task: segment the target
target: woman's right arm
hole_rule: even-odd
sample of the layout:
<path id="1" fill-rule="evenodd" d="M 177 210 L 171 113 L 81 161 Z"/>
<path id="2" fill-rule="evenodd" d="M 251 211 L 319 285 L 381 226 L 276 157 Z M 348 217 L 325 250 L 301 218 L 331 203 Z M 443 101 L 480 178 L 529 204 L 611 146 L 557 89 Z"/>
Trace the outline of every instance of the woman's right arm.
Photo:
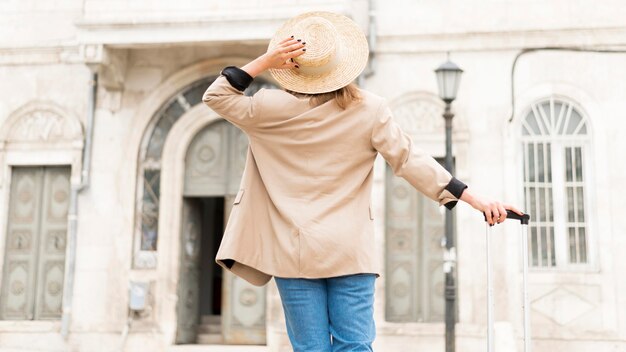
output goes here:
<path id="1" fill-rule="evenodd" d="M 224 69 L 219 77 L 208 87 L 203 96 L 202 101 L 209 107 L 219 115 L 239 127 L 244 128 L 256 121 L 256 118 L 259 114 L 260 103 L 263 97 L 263 90 L 251 97 L 243 95 L 243 92 L 252 81 L 251 78 L 249 81 L 244 78 L 231 78 L 247 75 L 244 71 L 232 66 Z"/>
<path id="2" fill-rule="evenodd" d="M 263 90 L 258 91 L 253 97 L 244 96 L 243 92 L 252 82 L 255 77 L 270 68 L 281 69 L 290 69 L 298 66 L 289 59 L 302 55 L 304 44 L 294 38 L 287 38 L 275 47 L 270 49 L 264 54 L 255 59 L 241 68 L 231 66 L 224 68 L 217 79 L 208 87 L 203 96 L 202 101 L 218 114 L 239 127 L 243 128 L 255 122 L 259 113 L 262 100 Z"/>

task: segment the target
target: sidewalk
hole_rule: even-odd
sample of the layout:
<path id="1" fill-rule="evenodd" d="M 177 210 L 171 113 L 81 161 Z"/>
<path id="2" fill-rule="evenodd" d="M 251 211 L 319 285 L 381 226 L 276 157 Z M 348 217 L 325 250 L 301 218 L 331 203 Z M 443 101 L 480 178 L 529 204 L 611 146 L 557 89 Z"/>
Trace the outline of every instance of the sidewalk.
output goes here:
<path id="1" fill-rule="evenodd" d="M 179 345 L 175 346 L 172 346 L 167 349 L 168 352 L 267 352 L 268 350 L 267 346 L 243 345 Z"/>

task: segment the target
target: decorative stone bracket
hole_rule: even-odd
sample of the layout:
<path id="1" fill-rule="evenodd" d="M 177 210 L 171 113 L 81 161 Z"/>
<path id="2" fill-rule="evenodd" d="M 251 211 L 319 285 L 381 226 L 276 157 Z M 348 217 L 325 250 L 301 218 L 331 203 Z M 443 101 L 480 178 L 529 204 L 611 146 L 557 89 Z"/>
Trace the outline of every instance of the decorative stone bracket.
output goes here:
<path id="1" fill-rule="evenodd" d="M 121 91 L 124 87 L 124 77 L 126 72 L 128 51 L 123 49 L 116 50 L 108 48 L 101 44 L 86 44 L 79 47 L 79 54 L 81 61 L 87 65 L 91 70 L 99 73 L 99 85 L 109 91 Z"/>
<path id="2" fill-rule="evenodd" d="M 61 55 L 61 61 L 69 63 L 84 64 L 93 72 L 98 73 L 98 87 L 103 89 L 98 89 L 98 107 L 113 111 L 117 111 L 121 105 L 121 98 L 124 87 L 124 79 L 126 72 L 127 64 L 128 50 L 124 49 L 116 49 L 110 48 L 102 44 L 81 44 L 76 47 L 64 50 Z"/>
<path id="3" fill-rule="evenodd" d="M 60 61 L 65 63 L 84 64 L 91 70 L 99 74 L 99 86 L 104 88 L 109 91 L 121 91 L 124 87 L 124 77 L 126 72 L 128 51 L 125 49 L 116 49 L 110 48 L 102 44 L 81 44 L 77 46 L 63 48 L 59 56 Z"/>

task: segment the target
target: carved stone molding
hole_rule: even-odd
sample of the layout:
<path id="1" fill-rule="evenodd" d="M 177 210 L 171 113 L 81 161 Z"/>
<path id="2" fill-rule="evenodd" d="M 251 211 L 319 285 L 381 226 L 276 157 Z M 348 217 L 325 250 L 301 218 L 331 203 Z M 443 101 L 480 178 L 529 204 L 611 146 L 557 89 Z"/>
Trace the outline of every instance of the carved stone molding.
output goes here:
<path id="1" fill-rule="evenodd" d="M 442 116 L 445 105 L 435 94 L 428 92 L 409 92 L 393 100 L 390 105 L 395 119 L 405 132 L 413 136 L 434 135 L 444 137 L 444 120 Z M 463 118 L 456 116 L 453 121 L 455 133 L 459 131 L 463 131 L 467 129 Z"/>
<path id="2" fill-rule="evenodd" d="M 599 288 L 588 285 L 582 289 L 578 287 L 557 286 L 547 293 L 532 300 L 531 306 L 534 311 L 538 312 L 555 323 L 560 326 L 567 326 L 571 325 L 578 319 L 594 311 L 598 307 L 597 303 L 589 299 L 589 296 L 593 297 L 594 291 L 599 291 Z"/>
<path id="3" fill-rule="evenodd" d="M 392 102 L 391 107 L 395 119 L 405 132 L 413 136 L 437 133 L 441 134 L 444 129 L 444 122 L 442 116 L 444 105 L 435 95 L 425 92 L 411 92 L 403 95 Z"/>
<path id="4" fill-rule="evenodd" d="M 48 146 L 58 144 L 65 146 L 70 145 L 77 148 L 81 148 L 83 141 L 83 130 L 82 125 L 78 119 L 54 103 L 41 101 L 34 101 L 23 106 L 13 112 L 0 129 L 0 149 L 8 148 L 13 144 L 33 146 L 44 144 Z"/>

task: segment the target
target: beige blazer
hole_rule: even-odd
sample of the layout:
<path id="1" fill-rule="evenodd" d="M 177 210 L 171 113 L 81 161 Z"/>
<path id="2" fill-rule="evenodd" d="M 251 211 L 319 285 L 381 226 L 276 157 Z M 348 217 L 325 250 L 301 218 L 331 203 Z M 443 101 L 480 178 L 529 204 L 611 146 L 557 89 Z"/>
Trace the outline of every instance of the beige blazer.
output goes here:
<path id="1" fill-rule="evenodd" d="M 459 200 L 446 188 L 452 177 L 438 162 L 418 149 L 394 121 L 391 112 L 384 99 L 362 89 L 363 101 L 342 110 L 332 101 L 311 108 L 307 99 L 296 97 L 282 90 L 262 89 L 250 98 L 231 86 L 224 76 L 220 76 L 205 90 L 203 103 L 245 132 L 249 139 L 246 163 L 242 178 L 216 259 L 219 265 L 257 286 L 265 285 L 273 277 L 321 278 L 360 273 L 372 273 L 381 276 L 375 246 L 371 195 L 374 160 L 379 152 L 390 165 L 395 175 L 403 177 L 418 190 L 441 205 Z"/>

